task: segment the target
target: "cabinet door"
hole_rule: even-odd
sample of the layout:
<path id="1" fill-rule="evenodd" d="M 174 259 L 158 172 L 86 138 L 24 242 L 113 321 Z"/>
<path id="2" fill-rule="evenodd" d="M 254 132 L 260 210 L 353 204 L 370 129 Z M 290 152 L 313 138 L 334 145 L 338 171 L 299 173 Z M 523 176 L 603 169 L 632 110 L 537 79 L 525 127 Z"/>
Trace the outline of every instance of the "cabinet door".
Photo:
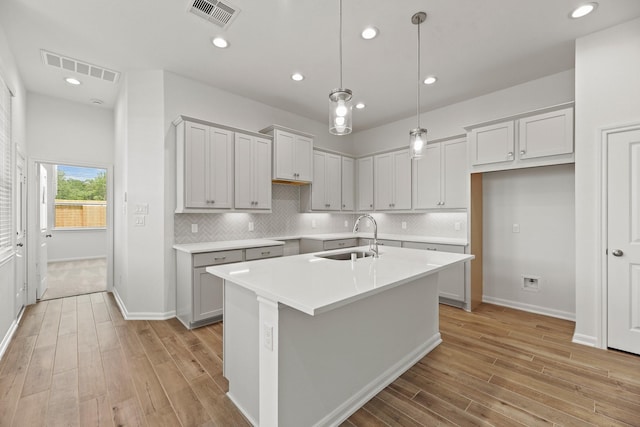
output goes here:
<path id="1" fill-rule="evenodd" d="M 374 202 L 376 210 L 389 210 L 393 209 L 393 153 L 385 153 L 387 154 L 376 155 L 374 158 L 374 191 L 375 193 Z"/>
<path id="2" fill-rule="evenodd" d="M 325 169 L 326 167 L 325 180 L 325 199 L 326 209 L 332 211 L 341 210 L 341 188 L 342 184 L 341 173 L 341 156 L 332 154 L 326 154 L 326 162 Z"/>
<path id="3" fill-rule="evenodd" d="M 405 150 L 393 153 L 393 209 L 398 210 L 406 210 L 411 209 L 411 161 L 408 150 Z"/>
<path id="4" fill-rule="evenodd" d="M 184 190 L 185 198 L 185 206 L 189 208 L 206 208 L 210 207 L 207 191 L 207 181 L 209 130 L 209 126 L 189 122 L 185 122 L 185 186 Z"/>
<path id="5" fill-rule="evenodd" d="M 572 153 L 573 151 L 573 108 L 561 110 L 519 119 L 519 159 L 526 159 Z"/>
<path id="6" fill-rule="evenodd" d="M 233 157 L 234 143 L 233 141 L 234 133 L 230 131 L 214 128 L 210 128 L 209 132 L 207 182 L 208 206 L 214 208 L 231 208 L 233 205 Z"/>
<path id="7" fill-rule="evenodd" d="M 248 209 L 253 208 L 253 198 L 252 147 L 252 139 L 250 136 L 237 133 L 235 137 L 235 207 L 241 209 Z"/>
<path id="8" fill-rule="evenodd" d="M 373 157 L 364 157 L 366 158 L 361 158 L 356 161 L 357 177 L 358 203 L 358 211 L 369 211 L 373 210 L 374 206 L 373 202 L 374 198 L 374 188 Z"/>
<path id="9" fill-rule="evenodd" d="M 326 182 L 326 155 L 322 152 L 314 152 L 313 179 L 311 190 L 311 206 L 312 210 L 325 210 L 326 208 L 325 204 Z"/>
<path id="10" fill-rule="evenodd" d="M 468 208 L 468 185 L 469 177 L 467 169 L 467 147 L 466 140 L 442 142 L 442 185 L 443 191 L 441 208 Z"/>
<path id="11" fill-rule="evenodd" d="M 261 138 L 254 138 L 252 154 L 253 158 L 252 164 L 253 168 L 252 180 L 252 184 L 254 188 L 254 201 L 256 202 L 252 207 L 256 209 L 271 209 L 272 197 L 271 166 L 271 160 L 272 152 L 270 140 Z"/>
<path id="12" fill-rule="evenodd" d="M 313 178 L 313 139 L 306 137 L 298 135 L 295 136 L 294 155 L 294 173 L 296 174 L 295 179 L 301 181 L 311 182 Z"/>
<path id="13" fill-rule="evenodd" d="M 428 144 L 426 150 L 425 155 L 421 158 L 413 161 L 413 177 L 414 207 L 417 209 L 432 209 L 439 208 L 442 200 L 441 169 L 441 152 L 442 144 L 436 143 L 434 144 Z"/>
<path id="14" fill-rule="evenodd" d="M 471 164 L 476 165 L 504 162 L 510 162 L 515 159 L 514 154 L 514 121 L 506 122 L 482 127 L 472 130 L 469 134 L 469 141 L 471 148 Z"/>
<path id="15" fill-rule="evenodd" d="M 294 151 L 295 137 L 293 134 L 276 129 L 274 133 L 274 139 L 275 147 L 273 160 L 274 164 L 273 169 L 273 178 L 278 179 L 293 180 L 295 171 L 294 168 Z"/>
<path id="16" fill-rule="evenodd" d="M 206 267 L 193 268 L 193 322 L 206 319 L 223 314 L 223 280 L 216 276 L 210 274 L 206 272 Z"/>
<path id="17" fill-rule="evenodd" d="M 354 171 L 355 164 L 354 159 L 347 157 L 342 157 L 342 168 L 341 172 L 342 176 L 341 195 L 342 203 L 341 207 L 343 211 L 353 211 L 355 205 L 354 198 L 355 200 Z"/>

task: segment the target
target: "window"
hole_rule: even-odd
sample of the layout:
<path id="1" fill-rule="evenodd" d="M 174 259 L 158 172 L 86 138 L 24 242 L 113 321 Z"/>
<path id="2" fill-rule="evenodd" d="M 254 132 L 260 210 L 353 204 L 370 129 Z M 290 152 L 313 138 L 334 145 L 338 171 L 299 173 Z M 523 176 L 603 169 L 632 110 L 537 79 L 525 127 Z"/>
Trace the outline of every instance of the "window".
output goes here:
<path id="1" fill-rule="evenodd" d="M 0 259 L 4 259 L 7 254 L 12 250 L 12 187 L 12 157 L 11 134 L 11 95 L 4 81 L 0 77 Z"/>
<path id="2" fill-rule="evenodd" d="M 66 228 L 106 228 L 106 213 L 107 209 L 106 194 L 106 169 L 61 165 L 56 165 L 54 169 L 57 175 L 54 192 L 55 196 L 54 225 L 55 229 Z"/>

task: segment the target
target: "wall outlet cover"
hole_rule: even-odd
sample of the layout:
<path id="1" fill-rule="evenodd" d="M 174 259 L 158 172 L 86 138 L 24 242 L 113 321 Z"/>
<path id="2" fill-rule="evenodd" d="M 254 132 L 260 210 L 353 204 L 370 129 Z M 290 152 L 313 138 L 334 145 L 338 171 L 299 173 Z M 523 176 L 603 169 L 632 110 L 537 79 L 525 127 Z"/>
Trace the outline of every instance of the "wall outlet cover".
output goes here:
<path id="1" fill-rule="evenodd" d="M 197 233 L 198 231 L 198 224 L 191 224 L 191 232 L 193 233 Z"/>
<path id="2" fill-rule="evenodd" d="M 248 231 L 254 231 L 254 222 L 249 222 L 248 225 Z"/>
<path id="3" fill-rule="evenodd" d="M 408 222 L 404 221 L 402 222 L 401 223 L 401 228 L 405 230 L 407 229 L 407 223 Z"/>

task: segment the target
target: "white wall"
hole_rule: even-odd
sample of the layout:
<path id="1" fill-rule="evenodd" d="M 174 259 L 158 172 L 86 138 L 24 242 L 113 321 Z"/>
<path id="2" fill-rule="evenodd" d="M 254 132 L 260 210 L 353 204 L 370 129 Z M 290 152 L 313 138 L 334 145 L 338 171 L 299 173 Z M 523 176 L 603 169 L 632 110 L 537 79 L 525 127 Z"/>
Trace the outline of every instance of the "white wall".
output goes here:
<path id="1" fill-rule="evenodd" d="M 575 100 L 574 99 L 574 71 L 570 70 L 468 100 L 421 114 L 421 124 L 428 129 L 428 141 L 465 134 L 464 126 L 470 125 Z M 415 117 L 410 117 L 402 120 L 364 131 L 353 134 L 354 144 L 353 152 L 356 156 L 360 156 L 390 149 L 408 147 L 410 129 L 415 127 Z"/>
<path id="2" fill-rule="evenodd" d="M 2 28 L 0 26 L 0 74 L 14 95 L 12 99 L 12 124 L 12 141 L 16 148 L 26 156 L 27 147 L 26 136 L 26 92 L 17 68 L 14 57 Z M 4 352 L 10 336 L 16 325 L 16 307 L 15 261 L 13 255 L 8 258 L 0 261 L 0 358 Z M 15 214 L 12 222 L 15 224 Z"/>
<path id="3" fill-rule="evenodd" d="M 113 110 L 105 108 L 73 102 L 29 92 L 27 98 L 27 129 L 29 144 L 29 157 L 54 163 L 87 165 L 112 165 L 114 160 L 114 125 Z"/>
<path id="4" fill-rule="evenodd" d="M 575 125 L 576 165 L 576 325 L 574 340 L 587 344 L 606 347 L 603 337 L 603 326 L 601 322 L 601 287 L 600 268 L 604 251 L 598 244 L 600 229 L 600 194 L 598 170 L 601 161 L 600 148 L 600 132 L 602 128 L 618 125 L 640 122 L 640 18 L 578 39 L 576 43 L 576 121 Z"/>
<path id="5" fill-rule="evenodd" d="M 483 268 L 484 297 L 485 301 L 569 319 L 573 319 L 575 315 L 575 249 L 574 164 L 487 173 L 483 174 Z M 523 290 L 523 275 L 539 277 L 539 292 Z M 519 224 L 520 233 L 513 233 L 513 224 Z"/>
<path id="6" fill-rule="evenodd" d="M 48 261 L 51 262 L 65 261 L 107 257 L 107 229 L 89 229 L 57 230 L 55 229 L 51 231 L 52 237 L 48 242 L 47 248 L 48 252 Z"/>

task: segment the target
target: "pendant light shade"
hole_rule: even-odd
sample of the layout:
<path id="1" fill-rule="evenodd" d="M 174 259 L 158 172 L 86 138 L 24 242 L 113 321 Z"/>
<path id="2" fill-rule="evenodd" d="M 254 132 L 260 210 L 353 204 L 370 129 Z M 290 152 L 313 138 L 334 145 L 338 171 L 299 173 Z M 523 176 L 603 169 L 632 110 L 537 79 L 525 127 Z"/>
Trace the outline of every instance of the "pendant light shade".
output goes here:
<path id="1" fill-rule="evenodd" d="M 423 157 L 426 151 L 427 139 L 427 129 L 420 127 L 420 86 L 421 82 L 420 69 L 420 25 L 425 21 L 427 16 L 425 12 L 417 12 L 412 16 L 411 21 L 413 24 L 417 25 L 417 74 L 416 105 L 417 127 L 410 131 L 410 142 L 409 146 L 410 156 L 413 159 L 419 159 Z"/>
<path id="2" fill-rule="evenodd" d="M 329 97 L 329 130 L 331 134 L 338 135 L 346 135 L 352 133 L 352 91 L 342 87 L 342 0 L 339 0 L 340 31 L 339 36 L 340 81 L 340 87 L 330 92 Z"/>

